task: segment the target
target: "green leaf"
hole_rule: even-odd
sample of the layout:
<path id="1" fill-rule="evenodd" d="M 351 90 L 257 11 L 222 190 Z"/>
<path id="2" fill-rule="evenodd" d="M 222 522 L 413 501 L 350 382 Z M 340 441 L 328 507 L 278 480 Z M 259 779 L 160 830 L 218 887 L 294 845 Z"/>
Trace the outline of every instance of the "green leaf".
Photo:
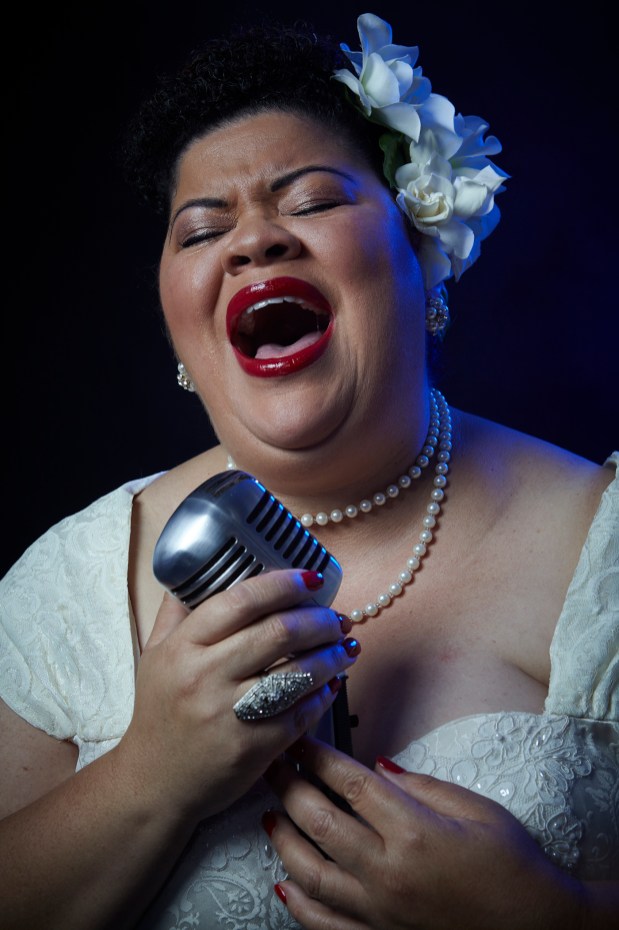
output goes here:
<path id="1" fill-rule="evenodd" d="M 405 159 L 402 152 L 402 147 L 405 146 L 405 140 L 402 134 L 391 131 L 382 135 L 379 139 L 379 144 L 384 154 L 383 165 L 383 171 L 392 188 L 396 189 L 395 176 L 396 170 L 404 163 Z"/>

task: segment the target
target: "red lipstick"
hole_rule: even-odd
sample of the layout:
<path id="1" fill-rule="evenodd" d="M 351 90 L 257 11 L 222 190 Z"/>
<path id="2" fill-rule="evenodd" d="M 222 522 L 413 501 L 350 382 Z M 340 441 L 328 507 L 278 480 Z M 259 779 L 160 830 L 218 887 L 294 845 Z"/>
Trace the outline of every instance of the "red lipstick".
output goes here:
<path id="1" fill-rule="evenodd" d="M 228 336 L 240 366 L 247 374 L 257 377 L 277 377 L 294 373 L 312 364 L 325 352 L 333 332 L 333 313 L 328 301 L 317 288 L 305 281 L 287 276 L 254 283 L 237 292 L 231 299 L 227 309 L 226 322 Z M 290 314 L 296 313 L 295 304 L 310 310 L 320 317 L 324 327 L 309 345 L 307 339 L 299 338 L 300 347 L 287 353 L 284 346 L 278 346 L 279 353 L 267 358 L 263 348 L 261 357 L 256 357 L 241 348 L 239 336 L 246 322 L 246 311 L 253 307 L 252 312 L 262 312 L 262 306 L 257 310 L 256 305 L 267 306 L 269 302 L 277 304 L 279 314 L 286 303 L 291 303 Z M 274 343 L 277 339 L 266 340 Z"/>

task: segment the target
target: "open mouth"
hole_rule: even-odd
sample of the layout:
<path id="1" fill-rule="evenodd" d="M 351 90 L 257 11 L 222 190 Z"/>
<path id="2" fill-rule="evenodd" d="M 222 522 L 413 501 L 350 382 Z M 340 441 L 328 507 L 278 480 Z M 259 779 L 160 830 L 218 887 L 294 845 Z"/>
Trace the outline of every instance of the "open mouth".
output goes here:
<path id="1" fill-rule="evenodd" d="M 325 351 L 332 332 L 333 314 L 327 301 L 318 290 L 306 282 L 293 278 L 277 278 L 251 285 L 237 293 L 230 302 L 227 315 L 228 334 L 238 360 L 244 370 L 250 374 L 260 376 L 284 375 L 305 367 L 313 362 Z"/>
<path id="2" fill-rule="evenodd" d="M 236 328 L 232 336 L 232 343 L 237 350 L 248 357 L 256 359 L 279 358 L 291 354 L 317 342 L 326 331 L 331 319 L 330 314 L 303 304 L 293 297 L 265 299 L 247 308 L 237 320 Z"/>

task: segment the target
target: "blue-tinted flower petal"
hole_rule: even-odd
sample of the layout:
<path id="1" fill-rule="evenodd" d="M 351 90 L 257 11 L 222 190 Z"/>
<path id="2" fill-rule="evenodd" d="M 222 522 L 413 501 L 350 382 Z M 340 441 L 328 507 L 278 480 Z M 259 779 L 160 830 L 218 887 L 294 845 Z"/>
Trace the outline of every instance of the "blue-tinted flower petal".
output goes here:
<path id="1" fill-rule="evenodd" d="M 455 109 L 448 99 L 440 95 L 432 93 L 428 98 L 420 112 L 423 130 L 430 130 L 434 133 L 437 140 L 437 148 L 445 158 L 451 158 L 461 147 L 462 139 L 456 131 L 454 123 Z"/>
<path id="2" fill-rule="evenodd" d="M 397 81 L 398 85 L 398 102 L 409 90 L 413 86 L 414 72 L 409 63 L 399 60 L 390 63 L 390 69 Z"/>
<path id="3" fill-rule="evenodd" d="M 467 218 L 485 213 L 491 209 L 493 197 L 487 187 L 474 180 L 459 177 L 454 182 L 455 197 L 454 204 L 454 211 L 460 218 Z"/>
<path id="4" fill-rule="evenodd" d="M 449 99 L 432 92 L 431 83 L 415 65 L 419 54 L 418 46 L 393 45 L 391 26 L 377 15 L 366 13 L 357 19 L 361 51 L 351 51 L 346 44 L 341 45 L 355 72 L 345 69 L 335 71 L 333 77 L 345 85 L 357 99 L 355 103 L 368 119 L 393 130 L 392 144 L 381 142 L 385 157 L 385 173 L 398 190 L 397 203 L 422 235 L 418 251 L 426 288 L 434 287 L 452 275 L 457 279 L 479 256 L 479 243 L 497 224 L 500 214 L 494 202 L 494 196 L 504 190 L 503 181 L 509 177 L 488 158 L 502 150 L 495 136 L 484 137 L 489 127 L 480 117 L 457 115 Z M 400 165 L 401 141 L 409 142 L 409 163 Z"/>
<path id="5" fill-rule="evenodd" d="M 427 101 L 431 94 L 431 83 L 428 78 L 422 76 L 422 68 L 415 68 L 413 71 L 413 80 L 409 89 L 402 96 L 402 102 L 419 107 Z"/>
<path id="6" fill-rule="evenodd" d="M 429 291 L 451 276 L 452 272 L 451 261 L 442 248 L 439 239 L 424 234 L 420 239 L 417 255 L 422 271 L 425 289 Z"/>
<path id="7" fill-rule="evenodd" d="M 397 77 L 377 53 L 373 53 L 367 58 L 360 80 L 363 87 L 374 106 L 382 107 L 399 102 L 400 97 Z"/>
<path id="8" fill-rule="evenodd" d="M 447 254 L 456 256 L 463 259 L 469 255 L 473 247 L 475 239 L 474 233 L 468 225 L 460 220 L 453 216 L 450 222 L 440 227 L 439 234 L 440 240 Z"/>
<path id="9" fill-rule="evenodd" d="M 343 83 L 355 94 L 359 94 L 360 80 L 347 69 L 338 69 L 333 73 L 332 78 Z"/>
<path id="10" fill-rule="evenodd" d="M 371 13 L 367 13 L 359 16 L 357 20 L 358 31 L 364 56 L 367 56 L 377 51 L 383 46 L 391 44 L 392 34 L 392 28 L 388 23 L 376 15 Z"/>
<path id="11" fill-rule="evenodd" d="M 361 52 L 351 51 L 349 47 L 343 42 L 340 47 L 345 53 L 353 65 L 357 75 L 360 75 L 363 67 L 363 56 Z"/>
<path id="12" fill-rule="evenodd" d="M 375 120 L 380 123 L 403 134 L 412 139 L 418 138 L 421 127 L 419 116 L 416 109 L 405 104 L 399 103 L 395 103 L 389 106 L 378 109 L 371 114 Z"/>

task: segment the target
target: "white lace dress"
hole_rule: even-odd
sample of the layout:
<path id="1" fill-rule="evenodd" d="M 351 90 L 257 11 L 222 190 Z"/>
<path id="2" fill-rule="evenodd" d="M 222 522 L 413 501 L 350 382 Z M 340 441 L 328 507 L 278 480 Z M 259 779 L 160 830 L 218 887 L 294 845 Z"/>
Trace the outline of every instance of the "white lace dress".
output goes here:
<path id="1" fill-rule="evenodd" d="M 551 643 L 551 681 L 543 715 L 515 712 L 473 715 L 447 723 L 405 748 L 394 760 L 406 768 L 431 774 L 491 797 L 513 813 L 557 863 L 585 879 L 619 878 L 619 481 L 617 477 L 604 493 L 587 538 Z M 79 769 L 118 744 L 131 719 L 138 648 L 126 584 L 133 495 L 156 476 L 128 483 L 56 525 L 31 547 L 0 583 L 0 697 L 25 720 L 59 739 L 73 741 L 79 749 Z M 232 930 L 289 930 L 298 926 L 273 892 L 273 884 L 284 875 L 260 825 L 262 812 L 278 803 L 265 784 L 260 781 L 248 795 L 219 816 L 203 822 L 140 926 L 146 930 L 221 928 Z M 606 464 L 619 466 L 618 452 Z"/>

